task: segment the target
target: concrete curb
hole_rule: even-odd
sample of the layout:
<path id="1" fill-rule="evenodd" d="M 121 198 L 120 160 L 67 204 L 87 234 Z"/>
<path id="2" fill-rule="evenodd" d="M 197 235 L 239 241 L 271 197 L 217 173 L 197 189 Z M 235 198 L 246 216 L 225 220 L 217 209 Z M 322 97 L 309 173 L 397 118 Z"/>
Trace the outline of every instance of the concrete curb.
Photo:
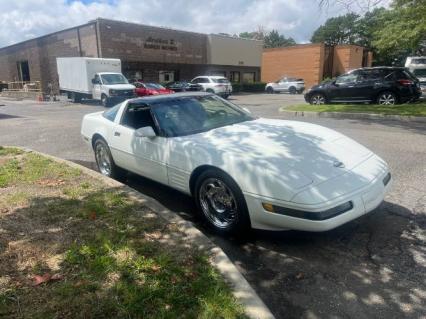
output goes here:
<path id="1" fill-rule="evenodd" d="M 80 169 L 83 173 L 92 177 L 112 187 L 120 187 L 132 198 L 141 202 L 168 222 L 176 224 L 183 233 L 187 235 L 192 244 L 197 246 L 211 256 L 211 263 L 221 274 L 230 285 L 237 300 L 243 307 L 247 316 L 254 319 L 273 319 L 275 318 L 270 311 L 247 281 L 238 270 L 221 248 L 217 246 L 206 236 L 200 231 L 194 227 L 192 223 L 183 219 L 176 214 L 170 211 L 154 199 L 136 191 L 128 186 L 110 178 L 104 176 L 97 172 L 73 162 L 27 148 L 23 147 L 9 146 L 3 146 L 8 147 L 20 148 L 25 151 L 30 152 L 44 156 L 56 162 L 61 163 Z"/>
<path id="2" fill-rule="evenodd" d="M 292 111 L 283 109 L 280 109 L 280 112 L 286 114 L 296 117 L 316 118 L 318 117 L 350 119 L 359 119 L 382 120 L 391 120 L 407 122 L 413 122 L 426 123 L 426 117 L 412 116 L 392 115 L 361 113 L 334 112 L 323 112 L 301 111 Z"/>

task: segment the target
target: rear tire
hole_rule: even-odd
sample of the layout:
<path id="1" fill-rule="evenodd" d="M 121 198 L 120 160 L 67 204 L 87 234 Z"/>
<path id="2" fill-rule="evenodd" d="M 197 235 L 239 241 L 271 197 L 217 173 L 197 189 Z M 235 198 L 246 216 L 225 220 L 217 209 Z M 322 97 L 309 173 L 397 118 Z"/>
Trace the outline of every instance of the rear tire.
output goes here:
<path id="1" fill-rule="evenodd" d="M 215 91 L 213 89 L 209 88 L 205 90 L 207 91 L 205 92 L 215 94 Z"/>
<path id="2" fill-rule="evenodd" d="M 289 93 L 292 94 L 296 94 L 297 91 L 295 87 L 290 87 L 289 89 Z"/>
<path id="3" fill-rule="evenodd" d="M 82 99 L 82 98 L 81 94 L 74 92 L 72 92 L 71 95 L 71 99 L 73 103 L 80 103 Z"/>
<path id="4" fill-rule="evenodd" d="M 217 233 L 221 235 L 235 235 L 242 236 L 247 235 L 250 228 L 250 219 L 246 203 L 243 195 L 239 187 L 233 179 L 221 170 L 215 169 L 208 169 L 199 176 L 196 182 L 194 190 L 194 197 L 201 219 L 212 229 Z"/>
<path id="5" fill-rule="evenodd" d="M 395 93 L 389 91 L 385 91 L 380 93 L 379 94 L 376 101 L 378 105 L 394 105 L 398 103 L 398 99 Z"/>
<path id="6" fill-rule="evenodd" d="M 101 174 L 105 176 L 113 178 L 119 181 L 125 181 L 127 177 L 127 171 L 121 168 L 116 165 L 113 159 L 109 148 L 105 140 L 98 138 L 94 144 L 94 149 L 95 157 L 98 169 Z"/>
<path id="7" fill-rule="evenodd" d="M 266 92 L 269 94 L 273 94 L 274 93 L 274 89 L 271 87 L 267 87 Z"/>

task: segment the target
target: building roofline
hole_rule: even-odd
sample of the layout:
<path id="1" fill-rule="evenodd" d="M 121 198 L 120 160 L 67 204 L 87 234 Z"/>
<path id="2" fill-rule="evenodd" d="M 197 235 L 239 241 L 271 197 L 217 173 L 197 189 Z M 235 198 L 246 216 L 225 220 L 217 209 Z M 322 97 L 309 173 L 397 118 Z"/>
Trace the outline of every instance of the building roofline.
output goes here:
<path id="1" fill-rule="evenodd" d="M 238 40 L 251 41 L 259 42 L 260 43 L 264 43 L 264 41 L 262 40 L 246 38 L 236 37 L 229 35 L 219 34 L 215 33 L 211 33 L 207 35 L 209 36 L 213 36 L 226 38 Z"/>
<path id="2" fill-rule="evenodd" d="M 157 29 L 161 29 L 170 31 L 174 31 L 178 32 L 194 34 L 206 36 L 208 34 L 198 32 L 182 30 L 172 28 L 161 26 L 156 26 L 139 23 L 126 21 L 120 20 L 111 19 L 103 18 L 100 17 L 95 20 L 97 21 L 110 21 L 116 23 L 123 23 L 135 25 L 140 26 L 148 27 Z"/>
<path id="3" fill-rule="evenodd" d="M 29 42 L 38 40 L 55 35 L 60 33 L 69 31 L 83 27 L 91 25 L 95 25 L 97 22 L 97 20 L 92 20 L 88 22 L 83 24 L 68 28 L 57 31 L 43 35 L 41 36 L 26 40 L 16 43 L 3 47 L 0 48 L 0 51 L 12 48 L 12 47 L 24 44 Z"/>
<path id="4" fill-rule="evenodd" d="M 325 44 L 323 43 L 308 43 L 306 44 L 299 44 L 288 46 L 279 47 L 273 48 L 264 48 L 263 52 L 277 51 L 291 49 L 297 49 L 307 47 L 318 47 L 325 46 Z"/>

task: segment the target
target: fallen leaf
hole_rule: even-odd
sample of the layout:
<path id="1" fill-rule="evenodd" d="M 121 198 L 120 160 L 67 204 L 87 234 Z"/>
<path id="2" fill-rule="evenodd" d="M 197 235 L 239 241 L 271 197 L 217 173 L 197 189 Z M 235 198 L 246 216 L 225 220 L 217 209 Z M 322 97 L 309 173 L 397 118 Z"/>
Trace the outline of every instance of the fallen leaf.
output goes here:
<path id="1" fill-rule="evenodd" d="M 33 282 L 34 286 L 42 285 L 41 284 L 50 282 L 51 281 L 55 281 L 60 280 L 62 279 L 62 275 L 58 274 L 53 274 L 53 275 L 49 273 L 46 273 L 42 275 L 34 275 L 33 279 L 34 283 Z"/>
<path id="2" fill-rule="evenodd" d="M 304 278 L 304 274 L 300 272 L 297 274 L 296 274 L 295 278 L 299 280 Z"/>
<path id="3" fill-rule="evenodd" d="M 89 219 L 94 220 L 96 220 L 97 216 L 95 211 L 92 211 L 89 215 Z"/>

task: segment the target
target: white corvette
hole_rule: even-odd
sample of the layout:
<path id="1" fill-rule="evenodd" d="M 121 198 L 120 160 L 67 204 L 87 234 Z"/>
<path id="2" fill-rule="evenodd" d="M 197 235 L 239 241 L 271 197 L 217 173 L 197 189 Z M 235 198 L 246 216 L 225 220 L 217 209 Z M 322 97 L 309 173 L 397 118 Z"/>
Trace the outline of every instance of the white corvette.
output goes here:
<path id="1" fill-rule="evenodd" d="M 168 95 L 131 99 L 106 111 L 86 115 L 83 120 L 81 132 L 84 139 L 93 148 L 100 173 L 118 179 L 127 171 L 141 175 L 193 196 L 203 219 L 218 232 L 225 233 L 239 232 L 248 227 L 272 230 L 294 229 L 309 231 L 324 231 L 334 228 L 373 210 L 382 202 L 391 178 L 387 165 L 382 159 L 366 148 L 338 132 L 316 125 L 301 122 L 255 118 L 247 111 L 210 93 L 180 93 Z"/>

